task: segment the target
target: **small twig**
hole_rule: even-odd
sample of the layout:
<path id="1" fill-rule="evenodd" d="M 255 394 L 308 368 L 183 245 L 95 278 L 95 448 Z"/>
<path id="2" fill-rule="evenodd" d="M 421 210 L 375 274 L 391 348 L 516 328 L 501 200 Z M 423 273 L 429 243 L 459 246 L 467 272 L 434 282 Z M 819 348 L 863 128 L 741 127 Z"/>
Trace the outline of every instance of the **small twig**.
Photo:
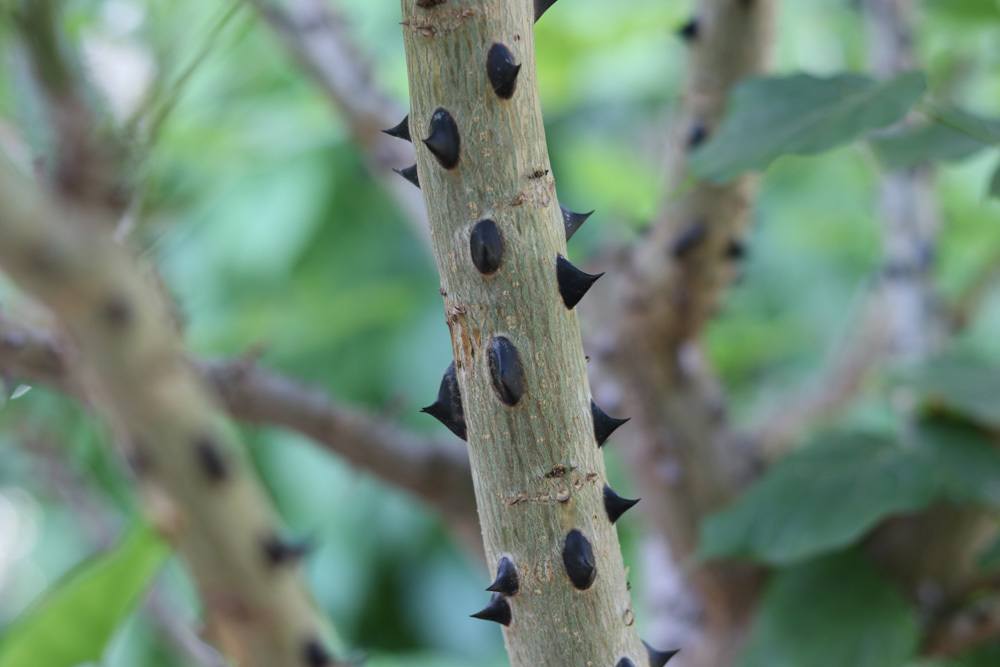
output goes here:
<path id="1" fill-rule="evenodd" d="M 394 127 L 406 113 L 377 87 L 371 67 L 351 38 L 343 17 L 322 0 L 292 0 L 284 4 L 271 0 L 245 0 L 252 5 L 306 72 L 310 75 L 340 114 L 354 139 L 364 152 L 369 170 L 373 176 L 393 197 L 408 221 L 415 235 L 428 246 L 430 241 L 426 210 L 421 192 L 392 172 L 392 168 L 401 168 L 414 161 L 412 148 L 403 141 L 384 135 L 381 130 Z"/>

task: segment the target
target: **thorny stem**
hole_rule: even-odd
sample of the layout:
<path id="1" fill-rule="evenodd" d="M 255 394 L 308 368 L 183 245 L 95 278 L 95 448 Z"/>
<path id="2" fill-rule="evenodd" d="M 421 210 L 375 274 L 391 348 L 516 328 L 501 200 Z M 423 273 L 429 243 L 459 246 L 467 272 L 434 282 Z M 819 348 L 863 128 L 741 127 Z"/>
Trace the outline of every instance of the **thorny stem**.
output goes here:
<path id="1" fill-rule="evenodd" d="M 0 161 L 0 264 L 15 281 L 54 311 L 81 351 L 85 382 L 117 431 L 128 434 L 129 457 L 144 483 L 145 506 L 151 520 L 178 548 L 194 576 L 209 616 L 211 633 L 232 660 L 251 667 L 334 665 L 323 638 L 328 626 L 304 590 L 293 563 L 268 558 L 269 546 L 283 539 L 282 530 L 261 487 L 245 463 L 232 432 L 180 348 L 165 303 L 135 260 L 90 220 L 71 219 L 80 215 L 55 207 L 5 161 Z"/>

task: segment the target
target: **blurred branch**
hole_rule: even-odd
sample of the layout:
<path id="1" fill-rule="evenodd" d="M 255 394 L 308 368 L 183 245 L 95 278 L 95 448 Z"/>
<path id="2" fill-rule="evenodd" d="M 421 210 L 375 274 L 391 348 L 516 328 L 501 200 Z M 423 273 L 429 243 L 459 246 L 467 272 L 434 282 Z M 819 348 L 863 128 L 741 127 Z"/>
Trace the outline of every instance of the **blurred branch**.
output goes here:
<path id="1" fill-rule="evenodd" d="M 295 562 L 271 558 L 273 544 L 283 544 L 283 532 L 266 495 L 249 468 L 233 434 L 184 356 L 166 305 L 136 260 L 89 220 L 53 204 L 6 161 L 0 161 L 0 261 L 10 277 L 51 309 L 70 332 L 81 353 L 78 359 L 91 396 L 118 432 L 127 435 L 128 453 L 143 484 L 145 507 L 152 523 L 175 544 L 188 566 L 210 617 L 212 633 L 228 655 L 248 667 L 298 663 L 303 655 L 317 656 L 316 664 L 335 664 L 322 639 L 329 627 L 293 570 L 284 568 Z"/>
<path id="2" fill-rule="evenodd" d="M 689 168 L 688 157 L 720 124 L 730 92 L 744 78 L 764 71 L 771 47 L 775 5 L 772 0 L 700 0 L 691 21 L 678 32 L 690 48 L 688 79 L 681 108 L 674 120 L 666 150 L 668 192 L 658 219 L 642 242 L 633 247 L 621 265 L 621 279 L 611 286 L 599 321 L 616 323 L 599 348 L 598 359 L 621 386 L 623 410 L 633 417 L 635 444 L 627 450 L 655 529 L 665 535 L 673 555 L 693 584 L 703 617 L 701 636 L 690 634 L 681 651 L 695 664 L 727 664 L 731 660 L 756 593 L 758 577 L 746 569 L 724 564 L 696 564 L 693 560 L 701 519 L 736 495 L 756 469 L 756 454 L 727 428 L 725 398 L 699 347 L 698 336 L 715 310 L 726 285 L 737 275 L 754 187 L 749 176 L 721 185 L 697 180 Z"/>
<path id="3" fill-rule="evenodd" d="M 931 275 L 938 222 L 930 170 L 926 166 L 885 173 L 880 186 L 880 218 L 883 224 L 883 255 L 881 275 L 875 280 L 861 315 L 849 329 L 850 336 L 833 360 L 805 385 L 776 400 L 773 410 L 758 418 L 753 433 L 769 460 L 778 459 L 795 445 L 805 431 L 844 408 L 857 396 L 868 376 L 888 359 L 902 363 L 916 363 L 940 346 L 943 330 L 936 314 Z M 909 0 L 866 0 L 864 6 L 873 72 L 881 78 L 886 78 L 915 67 L 912 30 L 913 6 Z"/>
<path id="4" fill-rule="evenodd" d="M 43 170 L 57 194 L 82 206 L 119 213 L 127 207 L 129 198 L 128 186 L 122 176 L 125 171 L 120 165 L 126 160 L 127 148 L 108 124 L 103 124 L 90 103 L 81 67 L 70 55 L 69 45 L 65 43 L 58 29 L 58 13 L 55 0 L 24 0 L 14 14 L 33 75 L 46 99 L 46 108 L 54 134 L 53 148 L 54 152 L 53 164 L 43 164 Z"/>
<path id="5" fill-rule="evenodd" d="M 359 468 L 370 472 L 386 482 L 413 494 L 441 513 L 464 544 L 479 554 L 481 545 L 468 458 L 462 445 L 417 436 L 396 427 L 387 421 L 337 405 L 322 393 L 262 368 L 251 360 L 194 362 L 206 383 L 215 389 L 223 404 L 234 418 L 253 424 L 281 427 L 302 434 Z M 66 346 L 49 333 L 21 326 L 0 316 L 0 372 L 25 380 L 50 386 L 85 400 L 86 396 L 69 371 Z"/>
<path id="6" fill-rule="evenodd" d="M 98 503 L 84 481 L 63 459 L 63 454 L 45 438 L 33 437 L 25 440 L 26 449 L 41 463 L 49 483 L 48 487 L 62 499 L 64 505 L 77 516 L 86 536 L 96 549 L 107 549 L 114 541 L 116 532 L 109 515 Z M 226 662 L 215 650 L 204 642 L 193 628 L 180 617 L 179 610 L 174 609 L 155 584 L 143 605 L 143 610 L 173 648 L 193 667 L 226 667 Z"/>
<path id="7" fill-rule="evenodd" d="M 414 162 L 413 151 L 405 142 L 384 134 L 382 130 L 396 126 L 406 114 L 377 86 L 368 60 L 353 42 L 344 18 L 323 0 L 246 0 L 254 7 L 290 53 L 311 76 L 341 116 L 352 136 L 364 153 L 370 173 L 394 199 L 418 238 L 429 246 L 429 229 L 424 201 L 420 191 L 391 171 L 393 167 L 400 168 Z"/>
<path id="8" fill-rule="evenodd" d="M 971 604 L 944 615 L 933 622 L 926 632 L 926 638 L 922 650 L 923 654 L 936 657 L 955 657 L 1000 639 L 1000 597 L 992 595 L 975 601 Z"/>

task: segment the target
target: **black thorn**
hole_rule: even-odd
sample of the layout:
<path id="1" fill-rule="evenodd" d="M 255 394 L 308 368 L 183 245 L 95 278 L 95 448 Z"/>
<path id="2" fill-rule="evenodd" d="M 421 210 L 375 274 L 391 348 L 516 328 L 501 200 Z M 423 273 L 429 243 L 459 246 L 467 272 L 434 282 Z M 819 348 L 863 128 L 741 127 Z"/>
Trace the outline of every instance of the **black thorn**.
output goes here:
<path id="1" fill-rule="evenodd" d="M 614 418 L 605 413 L 592 399 L 591 402 L 591 410 L 595 437 L 598 447 L 601 447 L 614 431 L 629 421 L 629 418 Z"/>
<path id="2" fill-rule="evenodd" d="M 747 251 L 746 244 L 740 239 L 733 238 L 728 241 L 725 250 L 725 258 L 735 261 L 741 260 L 746 257 Z"/>
<path id="3" fill-rule="evenodd" d="M 535 16 L 535 21 L 537 22 L 545 12 L 554 4 L 555 4 L 556 0 L 534 0 Z"/>
<path id="4" fill-rule="evenodd" d="M 692 18 L 677 29 L 677 33 L 684 41 L 691 42 L 698 38 L 700 30 L 700 25 L 697 18 Z"/>
<path id="5" fill-rule="evenodd" d="M 639 499 L 627 499 L 620 496 L 609 486 L 605 485 L 603 490 L 604 506 L 609 520 L 613 524 L 627 511 L 639 502 Z"/>
<path id="6" fill-rule="evenodd" d="M 307 555 L 312 550 L 312 545 L 307 541 L 289 542 L 276 535 L 270 535 L 264 539 L 261 546 L 264 558 L 268 565 L 272 567 L 295 564 Z"/>
<path id="7" fill-rule="evenodd" d="M 393 171 L 400 175 L 419 189 L 420 185 L 416 164 L 403 169 L 393 169 Z"/>
<path id="8" fill-rule="evenodd" d="M 707 238 L 708 234 L 708 227 L 705 222 L 699 220 L 688 225 L 675 239 L 671 248 L 671 253 L 674 258 L 679 260 L 685 258 Z"/>
<path id="9" fill-rule="evenodd" d="M 626 657 L 623 657 L 616 665 L 616 667 L 636 667 L 633 661 Z"/>
<path id="10" fill-rule="evenodd" d="M 593 550 L 589 541 L 579 530 L 573 529 L 566 535 L 562 556 L 566 571 L 574 587 L 580 590 L 586 590 L 591 587 L 596 577 L 596 565 Z"/>
<path id="11" fill-rule="evenodd" d="M 400 123 L 393 127 L 388 129 L 382 130 L 383 133 L 406 141 L 412 141 L 409 125 L 409 117 L 407 114 Z"/>
<path id="12" fill-rule="evenodd" d="M 568 309 L 574 308 L 592 286 L 603 274 L 589 274 L 576 267 L 561 255 L 557 255 L 557 280 L 560 294 L 565 305 Z"/>
<path id="13" fill-rule="evenodd" d="M 212 482 L 223 482 L 228 476 L 228 467 L 220 447 L 211 438 L 205 437 L 201 437 L 196 440 L 194 444 L 196 457 L 199 465 L 204 475 Z"/>
<path id="14" fill-rule="evenodd" d="M 438 5 L 442 4 L 447 0 L 417 0 L 416 3 L 418 7 L 425 8 L 432 8 Z"/>
<path id="15" fill-rule="evenodd" d="M 516 64 L 514 56 L 508 47 L 499 43 L 494 43 L 488 52 L 487 61 L 487 72 L 489 80 L 497 96 L 503 99 L 510 99 L 516 90 L 517 78 L 522 65 Z"/>
<path id="16" fill-rule="evenodd" d="M 116 294 L 109 297 L 101 307 L 101 316 L 111 329 L 120 331 L 129 325 L 133 318 L 133 310 L 127 298 L 121 295 Z"/>
<path id="17" fill-rule="evenodd" d="M 488 364 L 493 386 L 501 401 L 507 405 L 514 406 L 519 402 L 523 394 L 525 381 L 523 369 L 517 348 L 506 337 L 498 336 L 492 339 L 489 345 L 488 356 Z"/>
<path id="18" fill-rule="evenodd" d="M 689 150 L 694 149 L 701 145 L 708 137 L 709 134 L 708 129 L 702 122 L 695 122 L 690 131 L 687 141 L 687 146 Z"/>
<path id="19" fill-rule="evenodd" d="M 306 641 L 302 649 L 302 653 L 303 663 L 308 667 L 328 667 L 334 663 L 331 655 L 320 640 L 313 638 Z"/>
<path id="20" fill-rule="evenodd" d="M 506 557 L 501 557 L 498 565 L 496 578 L 493 582 L 486 590 L 508 596 L 512 596 L 518 593 L 519 587 L 519 578 L 515 567 L 512 561 Z"/>
<path id="21" fill-rule="evenodd" d="M 496 223 L 488 218 L 475 223 L 470 234 L 470 251 L 472 261 L 481 274 L 491 274 L 497 271 L 502 261 L 504 247 L 502 235 Z"/>
<path id="22" fill-rule="evenodd" d="M 586 213 L 576 213 L 560 205 L 564 223 L 566 240 L 569 241 L 576 232 L 589 218 L 594 212 L 593 210 Z"/>
<path id="23" fill-rule="evenodd" d="M 646 647 L 650 665 L 650 667 L 662 667 L 667 664 L 667 662 L 679 652 L 679 650 L 661 651 L 653 648 L 647 642 L 643 641 L 644 646 Z"/>
<path id="24" fill-rule="evenodd" d="M 421 412 L 429 414 L 437 419 L 458 437 L 465 441 L 467 436 L 462 399 L 457 379 L 455 365 L 453 361 L 447 369 L 439 386 L 437 401 L 432 405 L 422 408 Z"/>
<path id="25" fill-rule="evenodd" d="M 494 593 L 491 597 L 489 604 L 480 611 L 470 615 L 473 618 L 496 622 L 508 627 L 511 621 L 511 610 L 508 602 L 504 596 L 498 593 Z"/>
<path id="26" fill-rule="evenodd" d="M 457 166 L 460 156 L 460 138 L 457 124 L 449 112 L 443 108 L 439 108 L 433 113 L 430 123 L 430 134 L 423 142 L 435 157 L 442 167 L 449 170 Z"/>

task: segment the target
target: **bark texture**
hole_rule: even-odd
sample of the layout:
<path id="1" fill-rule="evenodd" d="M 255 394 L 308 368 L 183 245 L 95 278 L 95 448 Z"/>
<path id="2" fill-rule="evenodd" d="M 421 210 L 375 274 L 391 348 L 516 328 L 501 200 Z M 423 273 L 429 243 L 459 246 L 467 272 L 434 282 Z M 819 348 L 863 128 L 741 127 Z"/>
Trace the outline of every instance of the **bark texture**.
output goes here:
<path id="1" fill-rule="evenodd" d="M 15 281 L 50 307 L 66 327 L 87 366 L 84 380 L 118 432 L 127 435 L 133 468 L 144 481 L 145 506 L 154 524 L 177 545 L 192 573 L 207 610 L 212 634 L 234 662 L 247 667 L 301 666 L 310 667 L 336 664 L 323 643 L 326 626 L 296 574 L 294 552 L 259 484 L 244 462 L 233 435 L 180 348 L 168 309 L 147 274 L 122 247 L 113 242 L 102 227 L 52 205 L 6 161 L 0 160 L 0 263 Z"/>
<path id="2" fill-rule="evenodd" d="M 536 86 L 532 27 L 534 12 L 531 0 L 401 0 L 411 96 L 410 130 L 417 148 L 419 180 L 425 196 L 468 431 L 469 450 L 485 547 L 491 569 L 506 555 L 515 565 L 520 581 L 519 592 L 508 599 L 513 618 L 504 635 L 512 666 L 615 665 L 625 656 L 636 664 L 646 664 L 646 653 L 637 634 L 617 534 L 603 506 L 604 463 L 594 435 L 585 360 L 577 315 L 566 306 L 557 283 L 557 256 L 566 254 L 565 232 L 551 174 Z M 483 219 L 493 219 L 503 241 L 498 270 L 482 275 L 473 262 L 470 246 L 471 227 Z M 506 100 L 495 91 L 487 72 L 487 54 L 496 43 L 507 46 L 520 68 L 513 96 Z M 457 166 L 435 154 L 420 140 L 434 135 L 430 123 L 440 108 L 454 119 L 460 141 Z M 568 570 L 562 554 L 572 531 L 579 531 L 591 546 L 597 575 L 584 591 L 578 587 L 588 579 Z M 440 151 L 448 142 L 431 141 Z"/>

